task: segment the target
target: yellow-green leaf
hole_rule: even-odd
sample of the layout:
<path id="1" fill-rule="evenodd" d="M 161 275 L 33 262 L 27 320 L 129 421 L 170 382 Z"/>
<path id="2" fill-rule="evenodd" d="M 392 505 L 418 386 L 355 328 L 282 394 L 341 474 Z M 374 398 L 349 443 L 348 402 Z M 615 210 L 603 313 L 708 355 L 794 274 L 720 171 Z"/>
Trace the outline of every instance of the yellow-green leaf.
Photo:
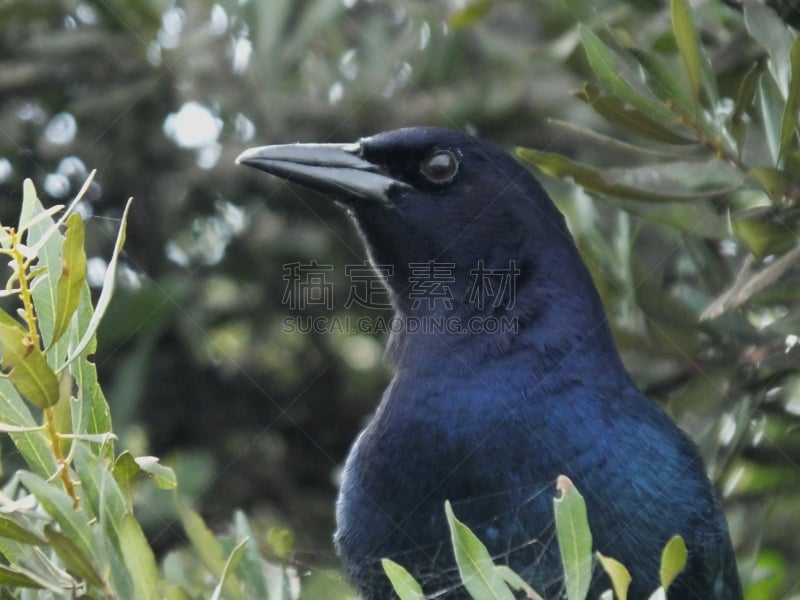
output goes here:
<path id="1" fill-rule="evenodd" d="M 683 60 L 695 102 L 698 104 L 702 87 L 709 84 L 705 80 L 703 63 L 706 59 L 700 43 L 699 37 L 692 18 L 691 10 L 686 0 L 671 0 L 670 5 L 673 31 L 677 45 Z M 709 99 L 713 104 L 716 99 L 709 94 Z"/>
<path id="2" fill-rule="evenodd" d="M 66 231 L 62 245 L 62 258 L 61 271 L 56 288 L 55 324 L 51 344 L 58 340 L 66 330 L 73 315 L 79 305 L 81 289 L 85 281 L 86 271 L 86 256 L 84 248 L 84 225 L 80 214 L 74 213 L 68 219 L 66 223 Z"/>
<path id="3" fill-rule="evenodd" d="M 669 540 L 662 553 L 661 563 L 659 576 L 661 584 L 664 589 L 668 589 L 678 575 L 684 568 L 686 564 L 688 553 L 683 539 L 680 535 L 675 535 Z"/>
<path id="4" fill-rule="evenodd" d="M 798 133 L 797 126 L 797 117 L 800 110 L 800 36 L 794 40 L 790 50 L 791 76 L 786 104 L 783 113 L 781 131 L 781 140 L 779 156 L 784 157 L 791 146 L 792 142 L 796 141 Z"/>
<path id="5" fill-rule="evenodd" d="M 760 259 L 773 254 L 780 254 L 792 247 L 795 243 L 796 235 L 794 229 L 779 221 L 775 216 L 779 211 L 770 207 L 760 208 L 740 213 L 732 219 L 732 227 L 736 237 L 744 242 L 756 258 Z"/>
<path id="6" fill-rule="evenodd" d="M 568 600 L 584 600 L 587 596 L 591 580 L 592 564 L 592 540 L 585 503 L 582 496 L 568 477 L 560 475 L 557 480 L 557 488 L 559 495 L 553 500 L 557 538 L 564 572 L 564 581 Z"/>
<path id="7" fill-rule="evenodd" d="M 600 564 L 611 580 L 615 596 L 615 600 L 627 600 L 627 595 L 630 584 L 632 580 L 630 573 L 622 563 L 611 557 L 608 557 L 597 551 L 596 555 Z"/>
<path id="8" fill-rule="evenodd" d="M 425 596 L 420 585 L 404 567 L 389 559 L 385 558 L 380 561 L 386 575 L 389 579 L 395 592 L 401 600 L 425 600 Z"/>
<path id="9" fill-rule="evenodd" d="M 295 540 L 294 532 L 289 529 L 281 527 L 271 527 L 267 533 L 267 542 L 274 554 L 281 560 L 286 560 L 294 548 Z"/>
<path id="10" fill-rule="evenodd" d="M 1 364 L 6 376 L 24 398 L 39 408 L 45 408 L 54 405 L 58 400 L 58 381 L 55 374 L 48 364 L 43 353 L 35 344 L 26 330 L 11 316 L 0 310 L 0 352 L 2 352 Z"/>
<path id="11" fill-rule="evenodd" d="M 494 3 L 494 0 L 477 0 L 451 14 L 448 19 L 448 23 L 453 29 L 465 28 L 473 25 L 484 17 L 489 11 Z"/>

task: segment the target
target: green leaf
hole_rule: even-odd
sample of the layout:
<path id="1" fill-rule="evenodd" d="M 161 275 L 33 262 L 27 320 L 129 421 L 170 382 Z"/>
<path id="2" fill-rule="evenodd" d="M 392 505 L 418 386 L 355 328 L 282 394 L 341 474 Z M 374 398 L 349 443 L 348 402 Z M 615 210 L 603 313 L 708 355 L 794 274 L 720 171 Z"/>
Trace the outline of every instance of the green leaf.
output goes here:
<path id="1" fill-rule="evenodd" d="M 638 90 L 620 74 L 627 72 L 636 72 L 633 68 L 589 29 L 581 24 L 579 30 L 582 43 L 591 67 L 597 77 L 612 94 L 629 103 L 649 118 L 669 126 L 677 124 L 677 117 L 659 101 L 651 96 L 649 92 Z"/>
<path id="2" fill-rule="evenodd" d="M 113 587 L 118 597 L 132 597 L 134 583 L 124 561 L 122 535 L 120 530 L 125 517 L 128 513 L 128 505 L 122 492 L 111 473 L 110 464 L 94 455 L 85 444 L 75 444 L 74 453 L 75 457 L 74 465 L 87 501 L 84 505 L 84 511 L 96 520 L 103 535 L 97 542 L 102 550 L 103 571 L 110 574 Z"/>
<path id="3" fill-rule="evenodd" d="M 389 579 L 395 592 L 401 600 L 425 600 L 425 596 L 420 585 L 404 567 L 389 559 L 385 558 L 381 560 L 381 562 L 384 572 Z"/>
<path id="4" fill-rule="evenodd" d="M 62 246 L 62 258 L 61 273 L 58 280 L 56 289 L 55 322 L 52 343 L 59 339 L 66 330 L 73 315 L 77 309 L 80 299 L 80 294 L 85 281 L 86 273 L 86 255 L 84 249 L 84 225 L 80 214 L 74 213 L 68 219 L 66 223 L 67 227 Z"/>
<path id="5" fill-rule="evenodd" d="M 55 321 L 55 279 L 50 277 L 60 266 L 61 236 L 50 217 L 51 212 L 44 209 L 36 193 L 35 187 L 29 178 L 23 184 L 23 203 L 20 215 L 20 228 L 26 230 L 26 242 L 29 247 L 35 247 L 41 274 L 34 278 L 32 292 L 39 330 L 42 338 L 43 346 L 47 348 L 51 346 L 53 329 Z"/>
<path id="6" fill-rule="evenodd" d="M 788 91 L 788 95 L 782 118 L 781 133 L 781 139 L 779 157 L 784 157 L 791 146 L 792 142 L 796 141 L 798 133 L 797 126 L 797 117 L 800 110 L 800 36 L 794 40 L 790 50 L 791 74 L 791 78 Z"/>
<path id="7" fill-rule="evenodd" d="M 511 568 L 506 565 L 495 565 L 495 570 L 502 578 L 512 590 L 523 592 L 528 600 L 543 600 L 542 596 L 540 595 L 515 572 Z"/>
<path id="8" fill-rule="evenodd" d="M 157 457 L 149 456 L 137 457 L 135 460 L 141 471 L 151 477 L 160 489 L 174 489 L 177 485 L 177 479 L 173 469 L 165 465 L 161 464 Z"/>
<path id="9" fill-rule="evenodd" d="M 48 478 L 56 471 L 57 467 L 49 441 L 45 434 L 35 430 L 41 427 L 34 419 L 27 405 L 13 385 L 6 378 L 0 378 L 0 417 L 6 424 L 30 429 L 30 433 L 22 432 L 12 432 L 8 434 L 32 471 L 44 478 Z"/>
<path id="10" fill-rule="evenodd" d="M 682 536 L 676 535 L 669 540 L 662 553 L 660 570 L 659 574 L 661 585 L 664 589 L 668 589 L 674 580 L 685 567 L 688 555 L 687 549 Z"/>
<path id="11" fill-rule="evenodd" d="M 575 162 L 561 155 L 525 148 L 517 148 L 517 154 L 519 158 L 535 166 L 547 175 L 557 178 L 571 177 L 575 183 L 591 192 L 631 200 L 665 202 L 677 202 L 702 199 L 718 194 L 728 193 L 734 189 L 730 185 L 731 181 L 735 184 L 736 173 L 730 173 L 726 187 L 717 189 L 706 189 L 701 192 L 693 192 L 686 188 L 686 172 L 679 178 L 669 171 L 688 170 L 685 164 L 663 164 L 656 167 L 644 167 L 637 169 L 618 169 L 601 172 L 587 165 Z M 648 185 L 649 189 L 641 188 L 627 182 L 640 180 Z M 705 177 L 718 178 L 719 174 L 709 172 Z M 660 191 L 669 187 L 671 192 Z M 698 178 L 703 178 L 703 173 L 698 173 Z"/>
<path id="12" fill-rule="evenodd" d="M 86 348 L 93 340 L 100 322 L 111 300 L 115 286 L 118 259 L 125 241 L 127 221 L 132 199 L 129 199 L 123 212 L 117 237 L 111 257 L 107 267 L 101 292 L 87 328 L 77 345 L 72 349 L 64 364 L 65 366 L 69 364 L 82 354 Z"/>
<path id="13" fill-rule="evenodd" d="M 665 62 L 657 55 L 635 47 L 625 49 L 634 56 L 644 69 L 648 86 L 656 95 L 665 100 L 673 102 L 687 114 L 691 114 L 695 107 L 691 90 L 681 78 L 677 75 L 676 70 L 672 65 Z"/>
<path id="14" fill-rule="evenodd" d="M 134 595 L 135 599 L 152 600 L 157 600 L 162 597 L 160 591 L 159 572 L 154 553 L 147 540 L 138 522 L 130 513 L 125 513 L 119 526 L 119 531 L 123 560 L 133 582 Z"/>
<path id="15" fill-rule="evenodd" d="M 446 501 L 445 510 L 450 529 L 453 548 L 460 575 L 465 588 L 473 597 L 488 600 L 514 600 L 513 596 L 505 582 L 495 569 L 492 559 L 484 545 L 470 529 L 455 517 L 450 502 Z"/>
<path id="16" fill-rule="evenodd" d="M 31 531 L 27 528 L 14 520 L 12 512 L 10 516 L 0 515 L 0 536 L 8 538 L 27 544 L 39 546 L 46 544 L 46 540 L 41 538 L 38 533 Z"/>
<path id="17" fill-rule="evenodd" d="M 715 111 L 718 98 L 715 81 L 706 55 L 702 47 L 698 33 L 693 21 L 691 10 L 686 0 L 671 0 L 670 5 L 673 31 L 678 48 L 683 59 L 695 102 L 697 112 L 698 112 L 701 89 L 705 90 L 711 109 Z"/>
<path id="18" fill-rule="evenodd" d="M 57 554 L 68 570 L 101 589 L 105 587 L 103 580 L 90 559 L 70 538 L 57 531 L 50 525 L 45 525 L 44 532 L 50 544 Z"/>
<path id="19" fill-rule="evenodd" d="M 732 219 L 732 227 L 737 238 L 743 241 L 758 260 L 773 254 L 781 254 L 796 244 L 797 224 L 791 225 L 781 220 L 783 215 L 781 209 L 772 207 L 762 207 L 736 213 Z"/>
<path id="20" fill-rule="evenodd" d="M 70 401 L 72 426 L 72 431 L 84 435 L 103 435 L 112 430 L 112 426 L 109 407 L 98 381 L 96 365 L 87 358 L 95 351 L 96 340 L 92 338 L 83 355 L 69 365 L 69 373 L 73 378 L 78 392 L 76 401 Z M 77 345 L 88 328 L 93 315 L 91 296 L 88 285 L 84 284 L 77 313 L 69 330 L 69 334 L 62 339 L 68 339 L 70 348 Z M 105 439 L 96 452 L 105 459 L 114 460 L 114 445 L 112 440 Z"/>
<path id="21" fill-rule="evenodd" d="M 775 81 L 767 73 L 762 73 L 759 79 L 758 89 L 761 114 L 765 135 L 771 158 L 771 162 L 766 166 L 777 166 L 780 155 L 782 136 L 782 124 L 785 105 Z"/>
<path id="22" fill-rule="evenodd" d="M 73 506 L 72 499 L 64 492 L 58 488 L 49 484 L 41 478 L 29 472 L 21 472 L 19 476 L 22 483 L 36 498 L 42 507 L 59 525 L 63 534 L 75 545 L 83 556 L 93 564 L 101 564 L 100 558 L 94 550 L 93 541 L 94 537 L 91 528 L 84 519 L 84 513 L 76 511 Z"/>
<path id="23" fill-rule="evenodd" d="M 237 510 L 234 515 L 234 533 L 237 539 L 248 539 L 244 555 L 236 572 L 247 587 L 248 596 L 258 598 L 268 598 L 267 583 L 263 566 L 264 560 L 259 551 L 259 546 L 245 514 L 241 510 Z"/>
<path id="24" fill-rule="evenodd" d="M 768 66 L 783 97 L 787 98 L 791 71 L 790 56 L 790 49 L 794 41 L 794 37 L 787 26 L 775 13 L 771 8 L 761 2 L 744 2 L 744 19 L 745 25 L 751 37 L 766 50 L 769 57 Z"/>
<path id="25" fill-rule="evenodd" d="M 9 379 L 24 398 L 39 408 L 45 408 L 54 405 L 58 400 L 58 382 L 55 374 L 48 364 L 42 352 L 35 344 L 26 330 L 11 316 L 0 309 L 0 351 L 2 351 L 2 366 L 5 372 L 5 376 Z"/>
<path id="26" fill-rule="evenodd" d="M 587 82 L 583 89 L 573 94 L 588 104 L 599 114 L 615 127 L 634 134 L 663 143 L 674 144 L 692 144 L 696 141 L 676 133 L 635 109 L 628 103 L 615 96 L 602 93 L 598 86 Z"/>
<path id="27" fill-rule="evenodd" d="M 233 549 L 228 558 L 223 569 L 218 585 L 215 587 L 210 600 L 220 600 L 222 597 L 222 592 L 225 585 L 233 576 L 233 572 L 237 566 L 244 553 L 248 540 L 246 539 L 241 542 Z"/>
<path id="28" fill-rule="evenodd" d="M 556 530 L 560 554 L 564 570 L 565 589 L 568 600 L 584 600 L 587 596 L 591 580 L 592 564 L 592 539 L 584 500 L 569 478 L 561 474 L 556 481 L 559 494 L 554 500 L 554 507 Z"/>
<path id="29" fill-rule="evenodd" d="M 214 576 L 221 578 L 225 570 L 227 562 L 224 556 L 222 546 L 209 530 L 200 515 L 185 504 L 181 499 L 177 498 L 178 515 L 189 540 L 205 566 Z M 239 583 L 234 574 L 230 574 L 221 580 L 225 593 L 228 597 L 237 599 L 242 598 Z"/>
<path id="30" fill-rule="evenodd" d="M 741 155 L 745 137 L 746 129 L 746 125 L 744 117 L 747 111 L 752 105 L 756 94 L 759 77 L 761 71 L 759 63 L 754 63 L 743 77 L 738 91 L 734 109 L 731 115 L 730 126 L 733 135 L 736 141 L 739 154 Z"/>
<path id="31" fill-rule="evenodd" d="M 36 582 L 36 581 L 26 574 L 16 570 L 10 566 L 0 565 L 0 587 L 6 586 L 10 588 L 44 589 L 44 586 Z"/>
<path id="32" fill-rule="evenodd" d="M 600 564 L 611 580 L 616 600 L 627 600 L 627 595 L 630 584 L 632 580 L 629 572 L 623 564 L 612 557 L 608 557 L 598 552 L 597 551 L 596 555 Z"/>

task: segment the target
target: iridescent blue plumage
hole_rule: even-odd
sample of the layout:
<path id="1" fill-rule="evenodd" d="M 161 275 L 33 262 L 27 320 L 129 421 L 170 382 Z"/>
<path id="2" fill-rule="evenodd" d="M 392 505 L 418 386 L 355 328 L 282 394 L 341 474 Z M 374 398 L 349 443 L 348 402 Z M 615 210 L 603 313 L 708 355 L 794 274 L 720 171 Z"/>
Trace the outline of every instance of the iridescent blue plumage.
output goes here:
<path id="1" fill-rule="evenodd" d="M 670 591 L 670 599 L 738 600 L 741 592 L 727 525 L 695 446 L 661 409 L 638 392 L 618 357 L 599 299 L 561 216 L 532 174 L 498 148 L 462 133 L 432 128 L 411 128 L 381 134 L 350 145 L 262 147 L 246 152 L 240 161 L 336 196 L 355 220 L 374 264 L 393 266 L 387 282 L 399 319 L 479 325 L 471 330 L 394 332 L 386 352 L 395 374 L 373 418 L 352 449 L 346 465 L 338 504 L 335 542 L 347 571 L 364 599 L 392 597 L 378 560 L 388 556 L 408 568 L 436 598 L 466 598 L 454 565 L 443 506 L 450 499 L 456 515 L 476 532 L 499 562 L 507 563 L 548 598 L 559 598 L 563 588 L 560 559 L 554 539 L 552 503 L 557 475 L 568 475 L 586 498 L 595 549 L 624 563 L 633 575 L 629 599 L 647 598 L 658 585 L 658 563 L 663 546 L 675 533 L 683 536 L 689 550 L 689 563 Z M 449 302 L 419 302 L 413 284 L 414 266 L 432 262 L 453 266 L 448 280 Z M 514 283 L 497 302 L 475 302 L 476 265 L 491 273 L 513 268 Z M 597 568 L 590 597 L 595 598 L 611 584 Z"/>

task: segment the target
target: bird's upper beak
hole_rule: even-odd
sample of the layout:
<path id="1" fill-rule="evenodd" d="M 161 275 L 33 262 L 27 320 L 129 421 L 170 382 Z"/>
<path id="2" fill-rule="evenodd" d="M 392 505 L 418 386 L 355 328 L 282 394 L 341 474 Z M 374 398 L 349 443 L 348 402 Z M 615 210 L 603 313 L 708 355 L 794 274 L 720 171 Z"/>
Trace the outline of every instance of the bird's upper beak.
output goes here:
<path id="1" fill-rule="evenodd" d="M 390 205 L 390 190 L 410 186 L 389 176 L 379 166 L 361 158 L 362 149 L 359 143 L 351 144 L 293 144 L 264 146 L 252 148 L 245 151 L 236 159 L 237 163 L 253 167 L 320 192 L 333 194 L 345 201 L 359 199 L 378 202 Z"/>

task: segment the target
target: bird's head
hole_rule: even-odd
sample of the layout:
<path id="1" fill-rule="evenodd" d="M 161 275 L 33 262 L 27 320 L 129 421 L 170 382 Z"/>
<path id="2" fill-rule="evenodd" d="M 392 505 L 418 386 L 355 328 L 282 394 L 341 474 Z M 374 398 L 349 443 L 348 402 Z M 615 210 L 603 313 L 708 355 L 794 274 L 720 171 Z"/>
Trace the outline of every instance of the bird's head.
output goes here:
<path id="1" fill-rule="evenodd" d="M 563 218 L 534 177 L 521 164 L 495 146 L 459 132 L 444 129 L 415 127 L 382 133 L 350 144 L 295 144 L 257 147 L 246 151 L 236 160 L 243 163 L 334 197 L 353 217 L 365 240 L 371 260 L 377 265 L 392 265 L 393 275 L 387 280 L 399 312 L 407 312 L 414 303 L 413 290 L 414 269 L 431 262 L 439 267 L 439 277 L 451 270 L 448 285 L 456 305 L 466 306 L 473 288 L 476 269 L 494 270 L 515 269 L 515 293 L 534 280 L 550 275 L 569 280 L 577 257 Z M 536 309 L 515 303 L 519 311 Z"/>

